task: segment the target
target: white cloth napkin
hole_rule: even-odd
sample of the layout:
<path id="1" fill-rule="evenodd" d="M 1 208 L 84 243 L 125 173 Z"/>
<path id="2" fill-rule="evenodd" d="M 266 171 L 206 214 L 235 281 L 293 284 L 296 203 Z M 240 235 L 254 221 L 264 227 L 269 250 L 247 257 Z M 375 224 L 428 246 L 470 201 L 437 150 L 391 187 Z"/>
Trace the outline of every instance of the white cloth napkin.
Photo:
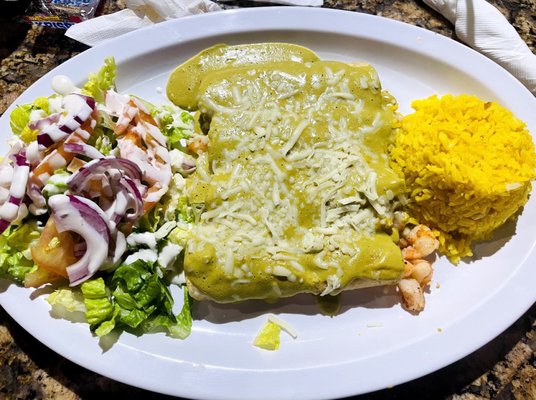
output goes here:
<path id="1" fill-rule="evenodd" d="M 536 96 L 536 56 L 531 51 L 512 26 L 498 9 L 484 0 L 424 0 L 425 3 L 440 13 L 455 25 L 455 31 L 458 38 L 500 65 L 525 85 L 532 93 Z"/>
<path id="2" fill-rule="evenodd" d="M 206 12 L 217 11 L 222 9 L 219 5 L 209 0 L 126 0 L 126 8 L 116 13 L 97 17 L 71 26 L 66 32 L 66 36 L 89 46 L 94 46 L 104 41 L 134 30 L 163 21 Z M 323 6 L 323 0 L 249 0 L 277 4 L 307 6 Z"/>

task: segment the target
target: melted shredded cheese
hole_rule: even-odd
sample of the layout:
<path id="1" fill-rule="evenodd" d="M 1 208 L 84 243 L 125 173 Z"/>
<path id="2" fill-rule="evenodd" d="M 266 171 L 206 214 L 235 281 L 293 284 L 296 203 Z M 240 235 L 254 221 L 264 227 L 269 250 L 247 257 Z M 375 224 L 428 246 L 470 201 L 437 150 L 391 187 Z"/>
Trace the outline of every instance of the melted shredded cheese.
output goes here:
<path id="1" fill-rule="evenodd" d="M 393 208 L 388 197 L 377 192 L 377 175 L 373 164 L 379 157 L 366 145 L 367 135 L 379 131 L 387 121 L 382 116 L 385 109 L 374 107 L 350 89 L 351 84 L 343 68 L 335 72 L 327 66 L 324 71 L 298 75 L 270 73 L 266 71 L 250 71 L 232 82 L 216 83 L 206 89 L 201 98 L 201 110 L 211 115 L 209 153 L 198 162 L 210 164 L 211 168 L 198 167 L 192 178 L 195 182 L 189 192 L 202 191 L 205 198 L 205 211 L 193 228 L 193 240 L 212 244 L 226 275 L 236 276 L 235 287 L 250 282 L 236 271 L 245 259 L 268 256 L 283 263 L 265 271 L 276 277 L 295 282 L 304 269 L 296 255 L 315 252 L 314 262 L 319 269 L 335 268 L 322 295 L 327 295 L 340 287 L 340 269 L 328 253 L 355 255 L 359 252 L 347 243 L 352 231 L 371 236 L 384 219 L 392 216 Z M 380 86 L 376 76 L 364 74 L 358 84 L 363 89 L 377 90 Z M 278 283 L 273 281 L 273 293 L 281 293 Z"/>

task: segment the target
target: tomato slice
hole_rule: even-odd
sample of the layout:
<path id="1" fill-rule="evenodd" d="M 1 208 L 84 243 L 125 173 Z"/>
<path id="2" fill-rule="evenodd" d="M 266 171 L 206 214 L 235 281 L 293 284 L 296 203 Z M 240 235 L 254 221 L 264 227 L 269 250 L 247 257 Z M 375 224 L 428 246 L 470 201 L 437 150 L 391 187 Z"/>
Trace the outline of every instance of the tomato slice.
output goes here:
<path id="1" fill-rule="evenodd" d="M 66 268 L 75 263 L 78 259 L 74 254 L 75 236 L 69 231 L 58 233 L 53 217 L 50 217 L 37 243 L 32 247 L 31 252 L 34 261 L 39 267 L 48 271 L 66 278 L 68 277 Z"/>
<path id="2" fill-rule="evenodd" d="M 63 277 L 47 270 L 42 268 L 38 267 L 36 271 L 29 273 L 25 274 L 24 279 L 24 286 L 28 288 L 28 287 L 32 287 L 36 288 L 41 286 L 47 283 L 50 283 L 63 278 Z"/>

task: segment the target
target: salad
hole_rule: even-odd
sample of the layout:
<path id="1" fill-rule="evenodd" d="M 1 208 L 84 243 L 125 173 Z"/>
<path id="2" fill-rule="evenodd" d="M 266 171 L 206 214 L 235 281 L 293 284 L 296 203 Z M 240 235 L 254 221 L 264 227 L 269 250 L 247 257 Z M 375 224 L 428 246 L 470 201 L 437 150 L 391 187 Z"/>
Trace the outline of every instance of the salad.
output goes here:
<path id="1" fill-rule="evenodd" d="M 195 171 L 195 154 L 189 150 L 189 143 L 196 140 L 193 115 L 173 105 L 155 105 L 134 96 L 117 93 L 115 89 L 116 66 L 113 58 L 107 58 L 99 71 L 90 75 L 82 88 L 75 87 L 66 77 L 56 76 L 51 84 L 56 93 L 19 106 L 10 114 L 10 124 L 13 134 L 9 151 L 0 164 L 0 276 L 30 288 L 52 283 L 54 290 L 47 299 L 56 314 L 70 319 L 82 311 L 96 336 L 103 336 L 115 329 L 130 330 L 140 333 L 162 331 L 171 337 L 184 338 L 190 334 L 192 321 L 188 291 L 183 287 L 184 302 L 180 313 L 174 312 L 170 286 L 184 287 L 181 259 L 186 229 L 195 216 L 182 194 L 185 176 Z"/>

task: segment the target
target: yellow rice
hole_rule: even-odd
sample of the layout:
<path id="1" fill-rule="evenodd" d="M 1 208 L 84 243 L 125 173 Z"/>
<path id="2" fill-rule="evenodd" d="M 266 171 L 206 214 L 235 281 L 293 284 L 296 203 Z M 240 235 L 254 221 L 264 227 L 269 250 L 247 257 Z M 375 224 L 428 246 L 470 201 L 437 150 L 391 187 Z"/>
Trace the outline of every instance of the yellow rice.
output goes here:
<path id="1" fill-rule="evenodd" d="M 391 154 L 396 167 L 404 174 L 410 199 L 409 212 L 412 217 L 434 229 L 440 240 L 440 251 L 456 263 L 463 257 L 472 256 L 471 241 L 489 238 L 491 232 L 515 214 L 526 202 L 531 189 L 531 181 L 535 176 L 536 158 L 532 139 L 524 123 L 513 116 L 510 111 L 493 102 L 485 102 L 474 96 L 464 95 L 457 96 L 447 95 L 440 98 L 436 96 L 412 102 L 415 112 L 402 118 L 402 128 L 397 135 Z"/>

